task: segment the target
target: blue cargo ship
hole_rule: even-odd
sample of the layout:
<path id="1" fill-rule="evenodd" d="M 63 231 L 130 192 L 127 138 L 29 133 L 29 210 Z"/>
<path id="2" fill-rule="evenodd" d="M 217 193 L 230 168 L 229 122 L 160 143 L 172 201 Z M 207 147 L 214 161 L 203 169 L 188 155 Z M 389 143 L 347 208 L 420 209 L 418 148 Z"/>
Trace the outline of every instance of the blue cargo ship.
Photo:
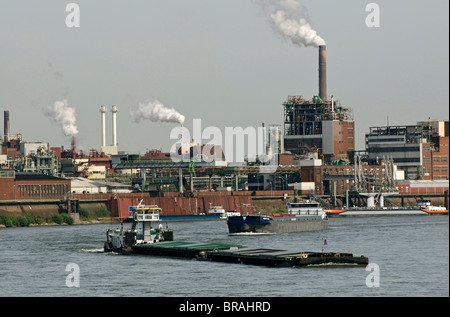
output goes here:
<path id="1" fill-rule="evenodd" d="M 230 234 L 259 234 L 282 233 L 289 233 L 309 231 L 319 231 L 328 229 L 328 219 L 326 213 L 317 202 L 306 201 L 304 202 L 287 204 L 288 210 L 288 214 L 256 215 L 230 216 L 227 220 L 228 228 Z"/>

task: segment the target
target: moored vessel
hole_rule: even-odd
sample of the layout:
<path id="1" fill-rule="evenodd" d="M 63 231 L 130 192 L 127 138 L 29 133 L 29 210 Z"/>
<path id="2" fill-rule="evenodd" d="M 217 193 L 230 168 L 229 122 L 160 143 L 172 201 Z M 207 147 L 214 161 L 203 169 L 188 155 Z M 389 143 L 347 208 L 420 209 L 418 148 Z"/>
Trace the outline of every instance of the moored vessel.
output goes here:
<path id="1" fill-rule="evenodd" d="M 225 215 L 225 209 L 221 206 L 213 206 L 208 210 L 208 214 L 213 216 L 222 217 Z"/>
<path id="2" fill-rule="evenodd" d="M 317 201 L 308 201 L 297 203 L 287 203 L 288 210 L 288 214 L 256 215 L 250 215 L 232 216 L 228 217 L 227 223 L 230 234 L 261 234 L 284 233 L 290 233 L 310 231 L 319 231 L 328 229 L 328 219 L 326 214 Z"/>
<path id="3" fill-rule="evenodd" d="M 431 201 L 429 200 L 421 200 L 420 202 L 419 200 L 418 206 L 421 210 L 428 213 L 429 214 L 444 214 L 448 215 L 448 209 L 445 207 L 439 206 L 435 206 L 431 205 Z"/>
<path id="4" fill-rule="evenodd" d="M 230 210 L 226 211 L 222 206 L 212 206 L 208 211 L 208 215 L 213 216 L 215 216 L 222 220 L 228 219 L 228 217 L 233 216 L 240 216 L 241 214 L 235 210 Z"/>
<path id="5" fill-rule="evenodd" d="M 444 207 L 432 206 L 430 200 L 421 200 L 416 207 L 394 207 L 372 208 L 359 208 L 339 209 L 333 210 L 335 209 L 326 210 L 327 215 L 330 217 L 340 216 L 343 217 L 354 217 L 377 216 L 409 216 L 422 215 L 420 216 L 429 215 L 448 215 L 448 210 Z"/>

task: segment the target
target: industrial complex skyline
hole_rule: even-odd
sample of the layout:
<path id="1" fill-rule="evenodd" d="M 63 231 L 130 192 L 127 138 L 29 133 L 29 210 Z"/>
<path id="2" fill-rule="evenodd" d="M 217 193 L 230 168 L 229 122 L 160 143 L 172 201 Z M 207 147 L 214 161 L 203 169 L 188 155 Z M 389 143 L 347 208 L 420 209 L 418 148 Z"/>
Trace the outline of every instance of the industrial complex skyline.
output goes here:
<path id="1" fill-rule="evenodd" d="M 60 126 L 61 121 L 48 119 L 64 106 L 74 110 L 77 144 L 85 151 L 103 146 L 100 106 L 106 105 L 108 111 L 106 145 L 112 145 L 111 107 L 117 106 L 117 143 L 119 151 L 144 152 L 148 149 L 161 148 L 167 152 L 175 141 L 170 138 L 170 131 L 182 121 L 191 130 L 194 119 L 202 119 L 203 126 L 226 127 L 257 127 L 263 124 L 283 124 L 283 103 L 288 95 L 301 95 L 310 100 L 318 93 L 317 48 L 295 45 L 294 41 L 280 35 L 267 18 L 267 13 L 258 4 L 278 1 L 227 0 L 218 4 L 199 0 L 135 1 L 126 4 L 120 1 L 76 1 L 80 10 L 80 27 L 67 27 L 66 3 L 51 0 L 18 2 L 9 0 L 0 3 L 0 38 L 3 48 L 0 60 L 0 111 L 10 110 L 11 134 L 21 133 L 24 141 L 50 142 L 51 146 L 70 146 L 71 138 Z M 327 43 L 328 98 L 332 95 L 344 106 L 352 108 L 355 125 L 355 150 L 364 150 L 364 137 L 370 127 L 386 125 L 411 125 L 426 119 L 448 120 L 448 104 L 449 32 L 448 1 L 376 1 L 380 9 L 380 27 L 367 27 L 367 2 L 352 0 L 344 2 L 301 0 L 301 14 Z M 157 104 L 172 109 L 178 114 L 166 120 L 153 120 L 152 114 L 143 114 L 147 106 Z M 291 5 L 297 1 L 283 1 Z"/>

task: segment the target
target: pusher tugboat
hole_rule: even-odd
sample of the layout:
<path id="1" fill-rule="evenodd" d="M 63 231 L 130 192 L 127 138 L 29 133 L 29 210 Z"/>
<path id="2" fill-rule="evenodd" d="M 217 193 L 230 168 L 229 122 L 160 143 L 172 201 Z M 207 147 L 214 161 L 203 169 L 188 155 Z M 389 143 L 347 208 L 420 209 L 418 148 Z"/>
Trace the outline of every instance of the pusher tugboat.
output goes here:
<path id="1" fill-rule="evenodd" d="M 163 228 L 163 224 L 159 224 L 157 228 L 152 226 L 152 222 L 161 222 L 160 215 L 162 212 L 161 208 L 155 205 L 142 205 L 142 199 L 138 206 L 130 206 L 128 211 L 132 212 L 132 223 L 130 229 L 124 229 L 124 225 L 122 222 L 121 228 L 107 230 L 104 248 L 105 252 L 114 252 L 124 254 L 128 254 L 132 253 L 132 246 L 134 245 L 158 243 L 164 241 L 173 241 L 173 230 L 168 228 Z"/>

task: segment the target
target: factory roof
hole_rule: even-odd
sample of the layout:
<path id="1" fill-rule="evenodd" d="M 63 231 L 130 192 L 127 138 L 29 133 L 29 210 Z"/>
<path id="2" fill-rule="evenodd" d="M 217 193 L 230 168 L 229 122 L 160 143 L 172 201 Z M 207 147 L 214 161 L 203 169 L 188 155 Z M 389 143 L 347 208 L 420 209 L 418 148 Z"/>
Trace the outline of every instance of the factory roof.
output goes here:
<path id="1" fill-rule="evenodd" d="M 64 178 L 62 178 L 44 174 L 38 173 L 15 173 L 15 180 L 67 180 Z"/>

